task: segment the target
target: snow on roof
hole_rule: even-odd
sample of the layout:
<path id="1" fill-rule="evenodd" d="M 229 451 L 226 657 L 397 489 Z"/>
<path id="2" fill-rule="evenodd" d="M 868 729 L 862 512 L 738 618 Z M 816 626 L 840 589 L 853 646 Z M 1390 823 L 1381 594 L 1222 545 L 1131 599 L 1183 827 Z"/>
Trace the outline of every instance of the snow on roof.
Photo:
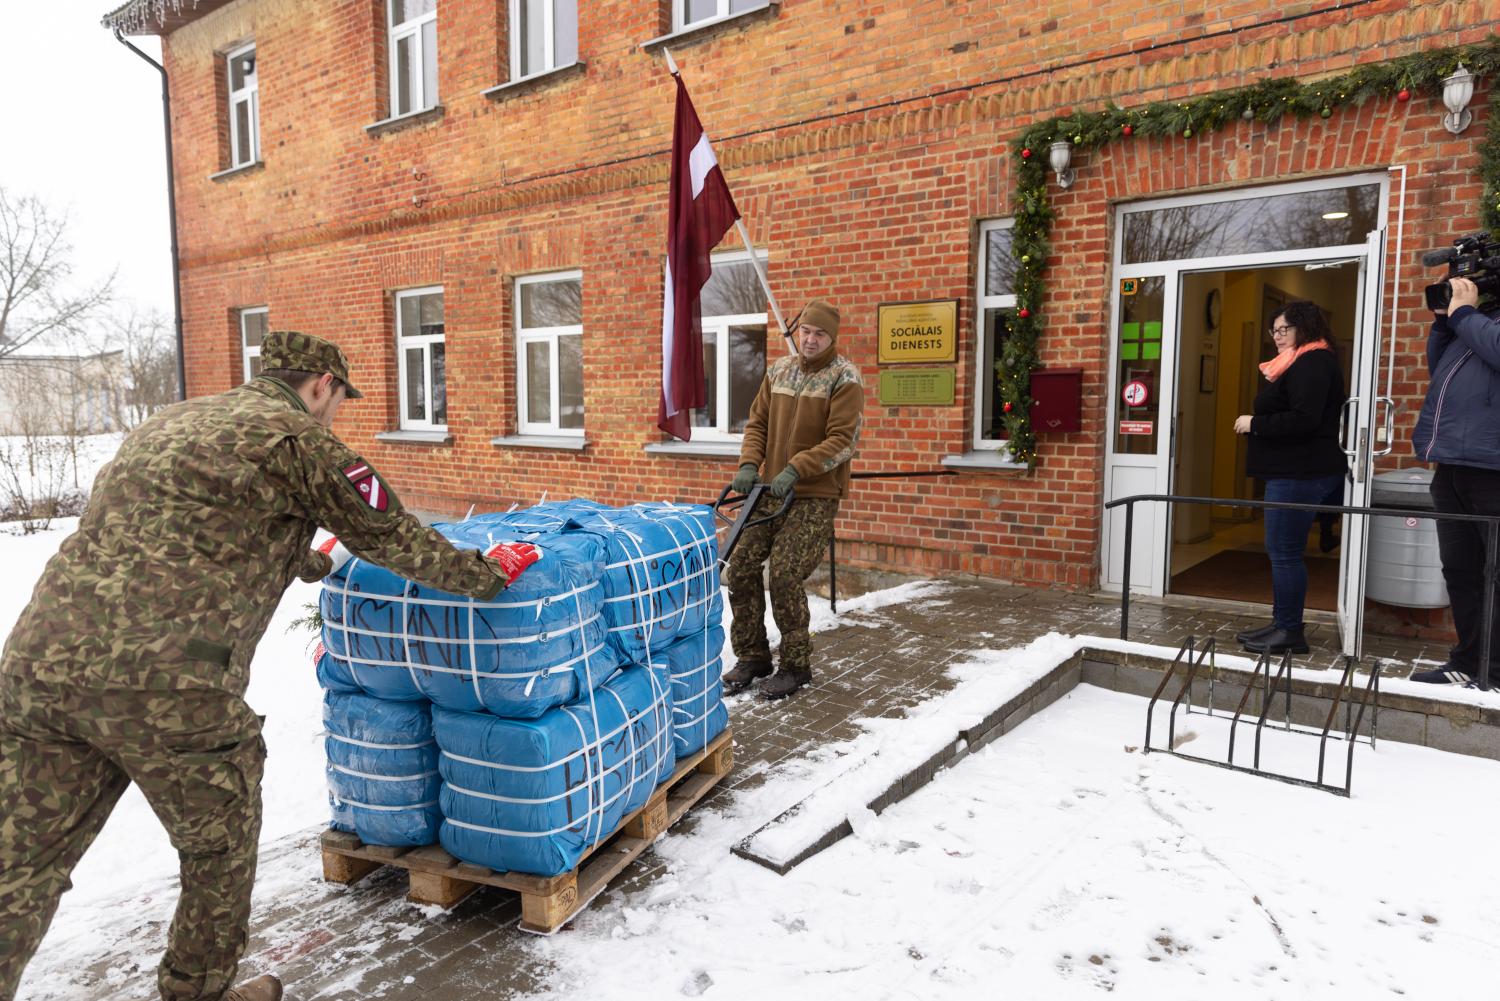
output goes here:
<path id="1" fill-rule="evenodd" d="M 127 35 L 154 35 L 163 36 L 227 4 L 231 0 L 129 0 L 100 18 L 105 28 Z"/>

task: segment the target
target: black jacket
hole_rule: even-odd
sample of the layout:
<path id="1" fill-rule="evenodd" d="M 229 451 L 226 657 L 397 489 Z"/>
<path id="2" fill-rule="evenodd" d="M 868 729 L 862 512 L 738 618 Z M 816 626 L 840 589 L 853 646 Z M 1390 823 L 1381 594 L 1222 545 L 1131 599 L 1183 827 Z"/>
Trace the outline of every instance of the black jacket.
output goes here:
<path id="1" fill-rule="evenodd" d="M 1276 381 L 1267 383 L 1255 398 L 1247 452 L 1247 474 L 1263 479 L 1309 479 L 1345 472 L 1347 460 L 1338 440 L 1339 413 L 1346 399 L 1341 368 L 1333 351 L 1317 350 L 1304 353 Z"/>
<path id="2" fill-rule="evenodd" d="M 1413 443 L 1418 457 L 1424 461 L 1500 470 L 1500 321 L 1467 306 L 1456 309 L 1451 316 L 1436 316 L 1427 345 L 1427 358 L 1431 381 L 1413 433 Z"/>

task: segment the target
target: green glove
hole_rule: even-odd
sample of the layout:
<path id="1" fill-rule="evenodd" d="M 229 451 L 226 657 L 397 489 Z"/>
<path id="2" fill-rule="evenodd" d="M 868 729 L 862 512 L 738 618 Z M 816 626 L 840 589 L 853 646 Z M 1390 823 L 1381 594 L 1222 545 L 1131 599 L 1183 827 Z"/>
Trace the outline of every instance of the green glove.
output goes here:
<path id="1" fill-rule="evenodd" d="M 785 498 L 799 478 L 798 472 L 789 464 L 772 480 L 770 488 L 773 495 L 778 499 Z"/>
<path id="2" fill-rule="evenodd" d="M 758 467 L 753 464 L 747 463 L 741 465 L 731 484 L 731 490 L 738 494 L 747 494 L 758 480 Z"/>

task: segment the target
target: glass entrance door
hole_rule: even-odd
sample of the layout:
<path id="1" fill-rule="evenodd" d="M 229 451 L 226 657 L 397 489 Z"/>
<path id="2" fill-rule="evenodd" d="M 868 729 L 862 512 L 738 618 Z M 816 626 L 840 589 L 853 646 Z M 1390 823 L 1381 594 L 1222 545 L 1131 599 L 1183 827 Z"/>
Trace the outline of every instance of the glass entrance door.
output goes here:
<path id="1" fill-rule="evenodd" d="M 1207 392 L 1244 373 L 1221 370 L 1215 353 L 1198 344 L 1190 353 L 1182 350 L 1186 306 L 1182 282 L 1184 274 L 1264 268 L 1313 269 L 1369 259 L 1366 234 L 1379 228 L 1387 210 L 1385 175 L 1311 181 L 1234 193 L 1182 197 L 1123 208 L 1116 230 L 1115 282 L 1112 290 L 1109 332 L 1110 372 L 1106 411 L 1105 501 L 1133 495 L 1177 493 L 1172 466 L 1185 429 L 1179 425 L 1180 391 Z M 1164 502 L 1135 505 L 1130 578 L 1132 592 L 1159 595 L 1167 591 L 1174 514 Z M 1119 590 L 1124 580 L 1124 510 L 1118 507 L 1104 513 L 1101 582 L 1105 590 Z M 1360 322 L 1357 337 L 1378 337 L 1378 323 Z M 1351 546 L 1363 550 L 1363 530 L 1357 529 Z M 1187 361 L 1197 365 L 1196 375 L 1182 368 Z"/>

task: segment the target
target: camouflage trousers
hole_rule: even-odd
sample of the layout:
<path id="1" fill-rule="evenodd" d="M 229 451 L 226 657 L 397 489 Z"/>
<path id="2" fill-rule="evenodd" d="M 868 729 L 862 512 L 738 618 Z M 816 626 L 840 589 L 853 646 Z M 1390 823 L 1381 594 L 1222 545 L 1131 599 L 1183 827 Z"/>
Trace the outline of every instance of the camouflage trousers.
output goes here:
<path id="1" fill-rule="evenodd" d="M 732 612 L 731 641 L 737 660 L 770 661 L 770 650 L 764 618 L 765 606 L 762 566 L 769 556 L 771 609 L 781 636 L 779 666 L 787 670 L 810 670 L 812 648 L 805 582 L 827 551 L 840 501 L 835 498 L 808 498 L 795 500 L 783 516 L 745 530 L 732 554 L 726 574 Z"/>
<path id="2" fill-rule="evenodd" d="M 265 753 L 260 720 L 240 697 L 216 689 L 198 688 L 151 692 L 115 689 L 94 690 L 40 682 L 8 664 L 0 674 L 0 912 L 0 1001 L 12 1001 L 26 966 L 50 924 L 73 869 L 104 824 L 121 794 L 134 780 L 165 827 L 179 855 L 181 892 L 158 977 L 160 996 L 168 1001 L 219 999 L 232 984 L 246 944 L 261 815 L 260 789 Z"/>

